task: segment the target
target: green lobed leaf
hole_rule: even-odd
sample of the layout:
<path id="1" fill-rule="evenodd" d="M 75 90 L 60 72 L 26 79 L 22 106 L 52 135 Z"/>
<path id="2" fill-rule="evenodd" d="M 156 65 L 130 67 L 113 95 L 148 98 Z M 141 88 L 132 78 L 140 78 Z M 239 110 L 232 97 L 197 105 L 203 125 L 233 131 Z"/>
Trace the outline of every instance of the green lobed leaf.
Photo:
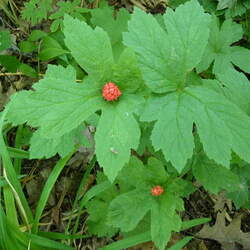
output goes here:
<path id="1" fill-rule="evenodd" d="M 128 92 L 134 92 L 139 88 L 143 86 L 143 81 L 142 77 L 138 64 L 137 58 L 132 49 L 126 48 L 121 54 L 117 63 L 113 68 L 113 81 L 120 85 L 120 88 L 122 91 L 125 90 Z"/>
<path id="2" fill-rule="evenodd" d="M 159 98 L 152 98 L 150 99 L 140 120 L 147 121 L 157 120 L 151 135 L 152 142 L 155 150 L 162 150 L 166 159 L 170 161 L 179 172 L 183 169 L 188 159 L 192 157 L 194 145 L 192 132 L 193 128 L 193 123 L 195 123 L 205 151 L 208 157 L 225 166 L 229 167 L 231 156 L 231 150 L 237 153 L 243 159 L 249 162 L 250 136 L 248 132 L 250 127 L 250 118 L 234 104 L 229 101 L 224 97 L 211 90 L 198 86 L 188 88 L 184 91 L 170 94 Z"/>
<path id="3" fill-rule="evenodd" d="M 152 239 L 157 247 L 160 249 L 158 250 L 164 250 L 170 238 L 171 234 L 172 231 L 179 232 L 181 228 L 181 224 L 182 224 L 180 217 L 176 214 L 175 209 L 176 211 L 176 197 L 172 195 L 169 194 L 164 196 L 159 197 L 158 202 L 154 202 L 152 207 L 151 210 L 151 233 Z"/>
<path id="4" fill-rule="evenodd" d="M 18 93 L 13 96 L 9 105 L 9 110 L 7 116 L 8 120 L 14 124 L 21 124 L 26 122 L 33 127 L 40 127 L 40 135 L 49 138 L 59 137 L 69 132 L 76 127 L 93 113 L 101 108 L 103 100 L 101 96 L 101 90 L 92 86 L 89 82 L 81 83 L 75 83 L 75 70 L 70 66 L 64 68 L 60 66 L 49 65 L 45 78 L 41 80 L 33 86 L 36 91 L 23 91 Z"/>
<path id="5" fill-rule="evenodd" d="M 174 11 L 172 9 L 168 9 L 167 13 L 164 16 L 165 25 L 167 30 L 168 38 L 168 42 L 171 47 L 171 55 L 171 61 L 176 63 L 175 66 L 185 73 L 191 71 L 200 61 L 208 41 L 209 33 L 210 15 L 204 13 L 204 11 L 200 4 L 196 0 L 192 0 L 180 6 Z"/>
<path id="6" fill-rule="evenodd" d="M 134 190 L 118 196 L 111 202 L 109 209 L 108 220 L 110 225 L 121 228 L 122 231 L 126 232 L 134 229 L 137 225 L 150 209 L 152 205 L 153 201 L 149 188 L 148 193 L 146 188 L 139 188 Z"/>
<path id="7" fill-rule="evenodd" d="M 246 72 L 250 73 L 250 68 L 248 63 L 247 63 L 250 59 L 250 53 L 248 49 L 242 47 L 236 46 L 231 46 L 232 43 L 236 42 L 242 38 L 243 34 L 242 26 L 234 22 L 230 19 L 225 20 L 220 28 L 219 20 L 214 16 L 213 16 L 210 28 L 210 34 L 209 41 L 200 63 L 196 68 L 198 72 L 202 72 L 208 68 L 212 62 L 214 62 L 213 69 L 213 73 L 217 74 L 220 73 L 225 73 L 228 69 L 233 68 L 233 64 L 237 66 Z"/>
<path id="8" fill-rule="evenodd" d="M 38 129 L 33 135 L 30 141 L 30 159 L 34 159 L 49 158 L 53 156 L 57 153 L 62 157 L 66 156 L 69 153 L 73 151 L 76 143 L 83 139 L 84 135 L 83 132 L 84 128 L 83 126 L 79 126 L 79 128 L 73 130 L 68 133 L 63 135 L 64 136 L 53 138 L 46 138 L 40 135 L 40 130 Z"/>
<path id="9" fill-rule="evenodd" d="M 73 56 L 80 66 L 90 74 L 96 79 L 100 80 L 108 74 L 109 76 L 113 63 L 113 58 L 111 44 L 108 36 L 106 32 L 102 29 L 98 27 L 93 29 L 85 23 L 69 16 L 65 14 L 64 23 L 64 27 L 65 43 L 71 52 Z"/>
<path id="10" fill-rule="evenodd" d="M 179 87 L 185 84 L 186 73 L 194 68 L 200 61 L 208 40 L 209 30 L 209 23 L 210 19 L 209 15 L 205 14 L 203 10 L 197 1 L 193 0 L 184 4 L 177 8 L 175 12 L 169 8 L 164 18 L 167 33 L 161 27 L 151 14 L 149 15 L 140 10 L 136 10 L 132 17 L 132 19 L 129 23 L 129 32 L 124 34 L 124 41 L 126 45 L 134 49 L 139 55 L 139 62 L 145 82 L 151 90 L 157 93 L 161 93 L 174 90 Z"/>
<path id="11" fill-rule="evenodd" d="M 244 71 L 248 73 L 250 73 L 250 63 L 249 65 L 250 57 L 250 50 L 239 46 L 235 46 L 231 48 L 231 57 L 232 63 L 239 67 L 240 68 Z"/>
<path id="12" fill-rule="evenodd" d="M 231 191 L 236 191 L 236 189 L 238 193 L 239 185 L 239 179 L 237 175 L 235 174 L 230 170 L 222 166 L 217 164 L 213 161 L 209 159 L 206 155 L 201 153 L 201 154 L 196 157 L 196 159 L 195 163 L 192 168 L 192 171 L 194 176 L 204 187 L 206 189 L 210 192 L 216 194 L 220 191 L 222 190 Z"/>
<path id="13" fill-rule="evenodd" d="M 152 184 L 158 185 L 159 184 L 165 184 L 169 176 L 168 175 L 166 171 L 162 162 L 162 161 L 159 160 L 153 157 L 150 157 L 148 160 L 147 164 L 147 168 L 144 170 L 146 175 L 146 178 L 144 178 Z"/>
<path id="14" fill-rule="evenodd" d="M 175 84 L 169 78 L 168 73 L 168 63 L 165 59 L 170 54 L 167 44 L 168 41 L 166 32 L 161 28 L 157 21 L 153 16 L 142 11 L 136 8 L 131 20 L 128 25 L 129 29 L 129 33 L 124 33 L 123 40 L 125 44 L 135 50 L 139 55 L 139 65 L 142 71 L 145 82 L 153 91 L 160 93 L 173 90 L 175 89 Z"/>
<path id="15" fill-rule="evenodd" d="M 123 96 L 123 99 L 120 99 L 118 105 L 107 104 L 103 109 L 101 117 L 98 124 L 97 130 L 95 135 L 96 149 L 96 153 L 97 159 L 100 165 L 104 168 L 104 172 L 108 177 L 111 182 L 115 179 L 117 175 L 124 165 L 129 161 L 130 157 L 130 150 L 137 148 L 139 144 L 140 132 L 140 128 L 131 111 L 128 107 L 130 98 L 133 102 L 135 100 L 135 96 L 131 95 L 131 97 L 127 96 Z"/>
<path id="16" fill-rule="evenodd" d="M 242 166 L 234 166 L 232 170 L 232 172 L 238 176 L 240 181 L 240 183 L 238 189 L 227 193 L 227 197 L 230 199 L 232 199 L 237 209 L 238 209 L 242 207 L 249 202 L 250 194 L 249 190 L 250 182 L 249 164 L 245 164 Z"/>
<path id="17" fill-rule="evenodd" d="M 120 172 L 118 176 L 117 175 L 117 180 L 121 189 L 127 189 L 133 187 L 138 187 L 143 185 L 146 178 L 146 173 L 145 175 L 146 169 L 141 160 L 134 156 L 131 156 L 130 160 L 123 168 Z"/>
<path id="18" fill-rule="evenodd" d="M 52 10 L 52 0 L 30 0 L 24 4 L 24 8 L 21 13 L 23 19 L 24 19 L 31 22 L 32 25 L 35 25 L 42 21 L 42 20 L 47 18 L 47 16 L 48 12 Z"/>
<path id="19" fill-rule="evenodd" d="M 163 152 L 166 160 L 170 160 L 177 170 L 181 171 L 185 164 L 187 160 L 192 157 L 194 145 L 192 133 L 193 120 L 191 115 L 187 115 L 189 112 L 183 99 L 180 94 L 173 94 L 162 97 L 157 97 L 149 99 L 148 105 L 142 115 L 141 120 L 146 121 L 157 120 L 157 121 L 153 129 L 151 137 L 152 143 L 156 151 L 161 149 Z"/>
<path id="20" fill-rule="evenodd" d="M 118 57 L 124 48 L 123 44 L 122 43 L 122 32 L 127 31 L 128 21 L 130 19 L 130 15 L 128 11 L 124 8 L 121 8 L 118 12 L 114 12 L 111 7 L 106 4 L 100 8 L 96 8 L 91 10 L 91 23 L 96 26 L 98 26 L 104 29 L 108 34 L 110 38 L 115 58 Z M 116 14 L 114 18 L 114 13 Z"/>

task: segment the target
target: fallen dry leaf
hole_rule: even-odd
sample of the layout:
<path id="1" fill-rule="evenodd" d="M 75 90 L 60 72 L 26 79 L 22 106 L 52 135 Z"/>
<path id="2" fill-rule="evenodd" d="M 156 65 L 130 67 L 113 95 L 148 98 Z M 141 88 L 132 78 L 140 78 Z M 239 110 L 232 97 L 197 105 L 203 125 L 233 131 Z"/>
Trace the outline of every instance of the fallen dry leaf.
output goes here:
<path id="1" fill-rule="evenodd" d="M 243 248 L 245 250 L 250 250 L 250 233 L 245 233 L 241 231 L 241 222 L 242 214 L 239 215 L 234 218 L 228 226 L 226 226 L 225 219 L 226 213 L 224 209 L 222 212 L 217 214 L 216 224 L 211 227 L 207 224 L 203 226 L 203 228 L 195 235 L 198 237 L 205 239 L 209 239 L 218 241 L 221 245 L 223 250 L 234 250 L 239 249 L 236 247 L 236 243 L 240 244 Z"/>

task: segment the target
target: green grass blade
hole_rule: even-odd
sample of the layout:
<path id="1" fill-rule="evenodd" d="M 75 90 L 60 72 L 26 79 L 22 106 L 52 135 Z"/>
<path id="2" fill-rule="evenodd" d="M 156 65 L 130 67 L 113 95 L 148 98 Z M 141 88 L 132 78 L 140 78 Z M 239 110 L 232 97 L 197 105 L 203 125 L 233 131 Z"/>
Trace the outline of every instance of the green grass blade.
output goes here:
<path id="1" fill-rule="evenodd" d="M 0 176 L 0 188 L 7 186 L 8 186 L 8 182 L 3 178 L 5 177 Z M 20 175 L 19 174 L 18 179 L 21 179 L 27 175 Z"/>
<path id="2" fill-rule="evenodd" d="M 25 196 L 22 189 L 21 185 L 19 181 L 8 152 L 4 139 L 2 132 L 3 125 L 4 121 L 4 118 L 6 113 L 1 114 L 0 125 L 0 154 L 2 158 L 2 160 L 4 171 L 3 170 L 5 179 L 8 183 L 14 195 L 24 221 L 27 224 L 32 223 L 33 219 L 33 217 L 32 213 Z"/>
<path id="3" fill-rule="evenodd" d="M 98 194 L 104 191 L 111 186 L 109 181 L 105 181 L 91 188 L 85 195 L 82 199 L 80 203 L 79 212 L 74 226 L 73 233 L 74 234 L 76 233 L 79 223 L 80 216 L 81 212 L 88 201 Z"/>
<path id="4" fill-rule="evenodd" d="M 181 250 L 193 237 L 188 236 L 184 238 L 168 249 L 169 250 Z"/>
<path id="5" fill-rule="evenodd" d="M 42 247 L 45 247 L 45 249 L 51 248 L 51 249 L 68 250 L 73 250 L 75 249 L 71 247 L 66 245 L 49 239 L 33 234 L 29 235 L 29 236 L 31 240 L 32 244 L 35 244 Z"/>
<path id="6" fill-rule="evenodd" d="M 151 241 L 151 235 L 149 231 L 148 232 L 140 234 L 130 237 L 127 238 L 113 243 L 106 246 L 102 248 L 99 249 L 101 250 L 111 250 L 126 249 L 129 247 L 135 246 L 135 245 L 150 241 Z"/>
<path id="7" fill-rule="evenodd" d="M 182 223 L 182 227 L 181 230 L 185 230 L 195 226 L 209 222 L 212 219 L 210 218 L 200 218 L 191 220 L 187 221 L 183 221 Z"/>
<path id="8" fill-rule="evenodd" d="M 9 186 L 7 186 L 3 188 L 4 200 L 4 202 L 6 214 L 10 222 L 11 223 L 17 227 L 19 226 L 18 219 L 17 211 L 16 209 L 14 196 Z"/>
<path id="9" fill-rule="evenodd" d="M 81 235 L 77 234 L 73 235 L 74 234 L 70 235 L 69 235 L 61 233 L 51 232 L 44 232 L 40 231 L 39 230 L 38 235 L 48 238 L 58 240 L 62 240 L 79 239 L 88 238 L 92 236 L 86 235 Z"/>
<path id="10" fill-rule="evenodd" d="M 23 127 L 23 125 L 19 125 L 16 133 L 15 142 L 15 148 L 21 150 L 22 144 Z M 21 159 L 16 157 L 14 159 L 14 164 L 13 164 L 15 169 L 18 174 L 20 174 L 21 170 Z"/>
<path id="11" fill-rule="evenodd" d="M 88 180 L 89 175 L 93 168 L 96 162 L 96 157 L 93 157 L 93 158 L 88 166 L 88 167 L 84 174 L 77 191 L 75 199 L 73 204 L 72 211 L 75 211 L 77 204 L 80 198 L 81 193 Z M 67 234 L 68 234 L 72 219 L 73 213 L 72 214 L 69 218 L 69 220 L 66 227 L 65 232 Z"/>
<path id="12" fill-rule="evenodd" d="M 11 147 L 7 147 L 7 149 L 11 158 L 20 159 L 29 159 L 29 152 L 19 149 Z"/>
<path id="13" fill-rule="evenodd" d="M 64 157 L 59 160 L 53 169 L 50 175 L 45 184 L 41 195 L 36 209 L 34 223 L 32 228 L 32 232 L 37 233 L 38 231 L 38 224 L 41 216 L 46 204 L 49 197 L 51 191 L 53 187 L 61 172 L 65 166 L 68 161 L 71 157 L 73 153 L 72 151 L 71 153 Z"/>

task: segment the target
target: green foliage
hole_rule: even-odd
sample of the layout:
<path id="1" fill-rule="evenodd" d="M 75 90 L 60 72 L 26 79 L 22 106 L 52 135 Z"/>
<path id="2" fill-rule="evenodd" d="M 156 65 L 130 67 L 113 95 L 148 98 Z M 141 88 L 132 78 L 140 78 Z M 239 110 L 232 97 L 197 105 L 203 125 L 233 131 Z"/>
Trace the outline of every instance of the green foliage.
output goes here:
<path id="1" fill-rule="evenodd" d="M 9 190 L 14 187 L 28 216 L 24 222 L 33 225 L 32 232 L 37 233 L 40 220 L 51 190 L 68 160 L 79 146 L 90 147 L 95 150 L 94 159 L 86 171 L 79 187 L 73 207 L 77 207 L 79 202 L 78 214 L 73 231 L 75 236 L 81 212 L 86 208 L 88 213 L 87 230 L 98 237 L 120 235 L 124 238 L 121 242 L 112 244 L 103 249 L 111 249 L 122 245 L 131 246 L 131 242 L 143 242 L 151 239 L 160 250 L 165 248 L 173 232 L 178 232 L 187 228 L 188 222 L 182 221 L 181 213 L 184 209 L 184 199 L 197 190 L 191 181 L 196 181 L 210 193 L 216 194 L 224 190 L 227 196 L 234 201 L 236 208 L 249 208 L 250 118 L 250 86 L 246 73 L 250 73 L 248 44 L 242 27 L 245 19 L 235 22 L 232 18 L 246 12 L 241 6 L 248 6 L 246 2 L 195 0 L 174 0 L 169 3 L 175 10 L 168 8 L 164 15 L 155 17 L 136 8 L 131 15 L 124 8 L 115 13 L 106 3 L 95 9 L 83 9 L 79 0 L 57 2 L 58 9 L 52 13 L 51 0 L 40 1 L 32 0 L 25 4 L 22 16 L 34 25 L 49 17 L 53 22 L 50 28 L 53 33 L 47 33 L 40 30 L 33 30 L 28 39 L 19 43 L 21 53 L 32 53 L 37 55 L 38 69 L 41 61 L 53 61 L 53 65 L 49 65 L 42 79 L 33 85 L 31 90 L 24 90 L 14 94 L 5 109 L 2 121 L 22 126 L 32 132 L 31 140 L 22 142 L 17 131 L 16 148 L 6 146 L 0 137 L 0 149 L 10 182 L 1 178 L 6 214 L 17 229 L 19 223 L 14 195 Z M 20 165 L 15 158 L 13 167 L 8 152 L 12 157 L 36 159 L 49 158 L 57 154 L 62 158 L 57 163 L 46 183 L 33 220 L 31 211 L 19 184 Z M 13 56 L 1 54 L 0 61 L 7 71 L 15 72 L 19 70 L 31 76 L 37 76 L 36 71 Z M 106 101 L 102 95 L 103 85 L 111 81 L 121 90 L 121 96 L 116 101 Z M 81 193 L 97 160 L 104 173 L 98 171 L 96 185 L 81 198 Z M 0 51 L 10 47 L 10 33 L 0 31 Z M 94 126 L 93 145 L 86 138 L 84 131 L 89 125 Z M 50 241 L 44 242 L 43 246 L 65 249 L 71 249 Z M 6 223 L 5 215 L 0 211 L 3 221 L 0 225 L 0 234 L 8 241 L 8 237 L 1 229 Z M 165 191 L 157 197 L 150 192 L 158 185 Z M 31 233 L 32 240 L 39 246 L 43 238 Z M 29 145 L 29 152 L 20 150 L 23 145 Z M 191 239 L 184 238 L 178 245 L 182 246 Z M 70 230 L 71 217 L 65 233 Z"/>
<path id="2" fill-rule="evenodd" d="M 91 215 L 89 220 L 93 221 L 92 217 L 94 217 L 96 227 L 94 228 L 100 230 L 100 231 L 94 233 L 103 234 L 103 225 L 100 223 L 105 221 L 106 227 L 110 225 L 115 228 L 119 228 L 123 232 L 139 229 L 140 225 L 147 216 L 150 212 L 151 235 L 152 239 L 159 248 L 160 249 L 164 249 L 166 243 L 169 239 L 172 231 L 180 231 L 182 223 L 177 211 L 183 210 L 183 200 L 179 197 L 187 196 L 195 190 L 193 188 L 190 193 L 180 188 L 183 185 L 174 177 L 169 176 L 161 162 L 155 158 L 149 158 L 147 165 L 145 166 L 141 161 L 134 157 L 132 157 L 130 161 L 123 169 L 118 176 L 116 185 L 113 185 L 113 189 L 106 190 L 106 193 L 102 193 L 94 198 L 87 207 L 88 211 Z M 151 188 L 156 185 L 162 185 L 165 191 L 160 197 L 153 197 L 151 194 Z M 103 212 L 92 215 L 95 210 L 100 207 L 104 207 Z M 148 228 L 144 225 L 141 232 L 145 232 Z M 104 206 L 103 201 L 109 204 L 106 208 Z M 119 186 L 119 194 L 116 187 Z M 103 213 L 104 219 L 100 219 Z M 108 218 L 106 219 L 106 214 L 108 214 Z M 107 229 L 106 234 L 107 235 L 109 231 Z M 101 224 L 100 228 L 97 226 Z"/>
<path id="3" fill-rule="evenodd" d="M 241 25 L 234 22 L 230 19 L 225 20 L 221 27 L 219 25 L 219 20 L 213 16 L 211 24 L 211 30 L 207 48 L 206 49 L 202 59 L 200 63 L 196 68 L 199 73 L 207 69 L 213 61 L 213 73 L 224 73 L 226 69 L 233 68 L 233 65 L 236 65 L 244 71 L 248 73 L 250 72 L 250 67 L 248 63 L 247 63 L 250 59 L 250 50 L 239 46 L 231 46 L 233 43 L 238 41 L 242 38 L 243 32 Z"/>
<path id="4" fill-rule="evenodd" d="M 50 27 L 51 32 L 53 32 L 57 31 L 59 27 L 62 28 L 63 26 L 63 18 L 65 14 L 69 14 L 71 16 L 79 19 L 80 20 L 84 21 L 85 19 L 82 14 L 88 13 L 89 11 L 90 10 L 80 7 L 81 1 L 79 0 L 75 0 L 71 2 L 69 1 L 58 1 L 57 4 L 58 10 L 54 13 L 50 15 L 49 19 L 52 19 L 53 21 Z"/>
<path id="5" fill-rule="evenodd" d="M 222 190 L 226 190 L 230 192 L 235 192 L 239 190 L 240 184 L 238 176 L 228 169 L 215 163 L 215 162 L 209 159 L 208 159 L 206 155 L 202 153 L 200 153 L 199 157 L 196 158 L 196 161 L 192 168 L 193 174 L 196 179 L 203 185 L 205 189 L 212 193 L 217 193 Z"/>
<path id="6" fill-rule="evenodd" d="M 11 39 L 10 32 L 8 31 L 0 31 L 0 51 L 2 51 L 9 48 L 11 45 Z"/>
<path id="7" fill-rule="evenodd" d="M 42 21 L 42 20 L 47 18 L 48 12 L 52 10 L 52 0 L 30 0 L 30 1 L 25 3 L 24 9 L 22 11 L 22 18 L 26 19 L 26 20 L 31 22 L 32 25 L 34 25 Z"/>
<path id="8" fill-rule="evenodd" d="M 229 192 L 227 196 L 228 196 L 228 198 L 233 200 L 236 207 L 238 209 L 242 207 L 249 209 L 250 205 L 250 201 L 249 203 L 250 197 L 250 192 L 249 188 L 250 184 L 249 164 L 247 164 L 243 162 L 244 163 L 239 165 L 234 165 L 234 167 L 232 169 L 233 173 L 239 177 L 240 183 L 238 189 L 234 191 Z"/>
<path id="9" fill-rule="evenodd" d="M 30 141 L 30 159 L 39 158 L 37 159 L 45 158 L 49 158 L 53 156 L 58 152 L 61 157 L 65 157 L 68 154 L 74 150 L 76 142 L 78 143 L 76 144 L 82 144 L 82 141 L 80 142 L 76 140 L 83 140 L 83 145 L 88 145 L 89 147 L 89 144 L 83 133 L 84 133 L 84 128 L 81 124 L 77 129 L 74 129 L 68 133 L 63 135 L 64 136 L 53 138 L 47 138 L 41 135 L 39 129 L 34 133 Z"/>
<path id="10" fill-rule="evenodd" d="M 117 229 L 107 224 L 107 219 L 108 207 L 111 200 L 114 199 L 119 192 L 115 186 L 111 184 L 109 184 L 109 188 L 95 196 L 95 198 L 90 201 L 87 205 L 86 207 L 89 214 L 89 216 L 87 221 L 88 229 L 91 233 L 100 236 L 98 237 L 107 236 L 112 237 L 113 235 L 117 233 Z M 107 181 L 107 178 L 100 172 L 98 172 L 97 177 L 97 184 Z"/>
<path id="11" fill-rule="evenodd" d="M 249 144 L 248 131 L 250 124 L 249 117 L 235 105 L 222 96 L 204 87 L 190 87 L 181 92 L 174 93 L 168 95 L 149 99 L 148 104 L 141 118 L 142 120 L 147 121 L 157 120 L 151 135 L 153 145 L 156 150 L 162 149 L 166 159 L 171 161 L 175 168 L 180 172 L 184 167 L 188 159 L 192 157 L 194 145 L 192 131 L 194 121 L 195 123 L 206 153 L 210 158 L 223 165 L 229 167 L 232 150 L 239 154 L 245 161 L 250 161 L 248 152 Z M 216 142 L 216 148 L 213 146 Z M 242 147 L 243 143 L 246 146 Z"/>
<path id="12" fill-rule="evenodd" d="M 204 13 L 200 5 L 196 1 L 192 1 L 179 7 L 175 12 L 170 9 L 163 17 L 167 31 L 163 30 L 154 17 L 139 10 L 136 11 L 129 23 L 129 33 L 125 33 L 124 38 L 125 44 L 135 50 L 139 55 L 139 61 L 145 82 L 152 91 L 159 93 L 169 92 L 184 87 L 186 74 L 194 68 L 198 64 L 203 53 L 206 45 L 209 32 L 209 26 L 210 16 Z"/>
<path id="13" fill-rule="evenodd" d="M 100 8 L 93 9 L 91 12 L 92 17 L 91 19 L 91 23 L 96 26 L 102 27 L 108 34 L 111 40 L 111 43 L 113 50 L 115 58 L 118 58 L 124 47 L 122 43 L 122 32 L 127 31 L 127 23 L 130 18 L 128 11 L 123 8 L 119 10 L 114 19 L 113 14 L 114 13 L 112 10 L 109 6 L 105 5 L 104 7 Z"/>

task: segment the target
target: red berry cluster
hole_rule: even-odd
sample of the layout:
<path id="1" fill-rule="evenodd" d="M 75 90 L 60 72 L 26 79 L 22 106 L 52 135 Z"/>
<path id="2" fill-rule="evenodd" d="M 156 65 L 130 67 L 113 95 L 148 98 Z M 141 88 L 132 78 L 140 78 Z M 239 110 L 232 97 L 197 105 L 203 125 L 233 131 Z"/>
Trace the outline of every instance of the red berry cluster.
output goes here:
<path id="1" fill-rule="evenodd" d="M 155 186 L 151 189 L 151 194 L 154 196 L 160 196 L 164 191 L 163 187 L 162 187 L 159 185 Z"/>
<path id="2" fill-rule="evenodd" d="M 117 85 L 111 82 L 110 82 L 108 83 L 107 83 L 103 86 L 102 93 L 103 98 L 108 101 L 112 101 L 117 100 L 122 93 L 121 92 L 117 86 Z"/>

